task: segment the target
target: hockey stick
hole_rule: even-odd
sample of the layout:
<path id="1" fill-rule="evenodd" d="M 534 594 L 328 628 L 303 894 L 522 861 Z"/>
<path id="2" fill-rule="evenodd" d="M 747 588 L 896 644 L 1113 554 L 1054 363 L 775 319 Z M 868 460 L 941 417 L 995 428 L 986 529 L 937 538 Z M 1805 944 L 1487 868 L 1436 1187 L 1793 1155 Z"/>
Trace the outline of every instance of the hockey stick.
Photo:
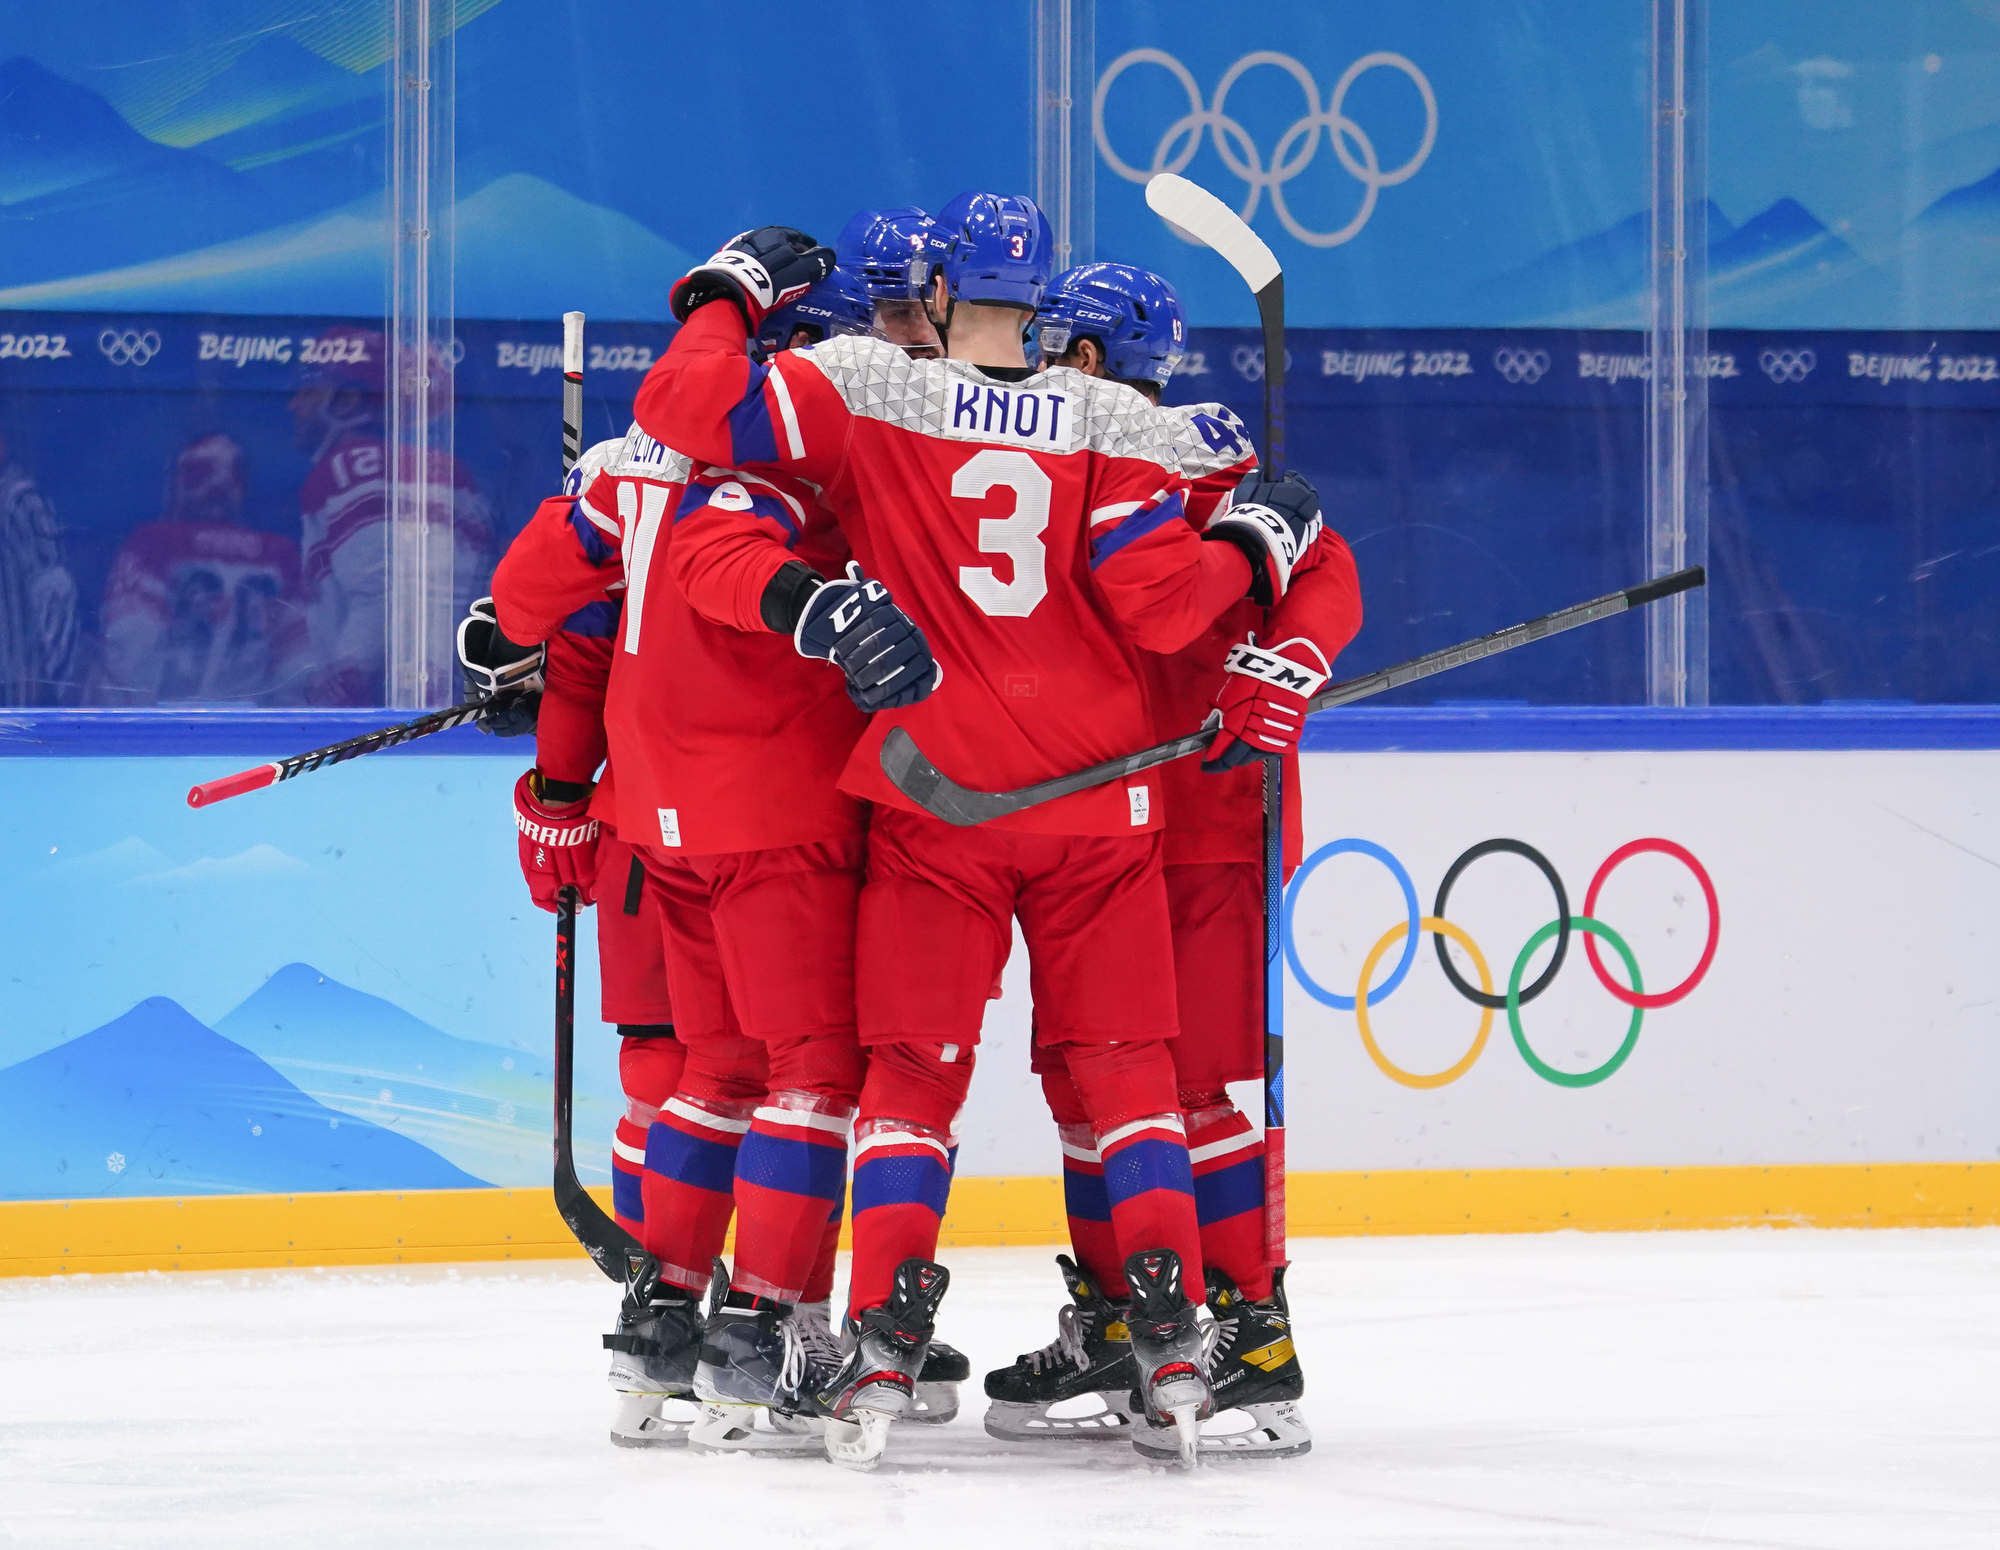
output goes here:
<path id="1" fill-rule="evenodd" d="M 553 1192 L 557 1209 L 571 1232 L 604 1274 L 623 1285 L 631 1265 L 645 1256 L 642 1248 L 587 1192 L 575 1172 L 573 1144 L 574 1017 L 574 973 L 578 893 L 573 886 L 558 890 L 556 947 Z M 584 313 L 572 310 L 563 316 L 562 467 L 566 478 L 581 454 L 583 342 Z"/>
<path id="2" fill-rule="evenodd" d="M 881 768 L 897 789 L 931 815 L 958 826 L 975 826 L 1200 752 L 1213 740 L 1213 729 L 1203 729 L 1079 771 L 1011 791 L 983 792 L 962 786 L 940 771 L 903 728 L 891 728 L 880 753 Z M 1706 584 L 1704 567 L 1694 566 L 1334 685 L 1312 697 L 1309 712 L 1349 704 Z"/>
<path id="3" fill-rule="evenodd" d="M 295 776 L 470 723 L 494 708 L 495 700 L 463 703 L 428 713 L 401 724 L 376 730 L 340 742 L 191 786 L 186 798 L 189 806 L 197 808 L 285 781 Z"/>
<path id="4" fill-rule="evenodd" d="M 497 696 L 477 702 L 463 702 L 401 723 L 274 762 L 262 764 L 213 780 L 196 784 L 188 791 L 187 805 L 197 808 L 267 787 L 305 773 L 468 724 L 494 709 L 502 700 Z M 563 375 L 563 469 L 566 476 L 580 454 L 582 427 L 582 312 L 564 314 Z"/>
<path id="5" fill-rule="evenodd" d="M 1285 367 L 1283 269 L 1270 249 L 1235 211 L 1202 187 L 1175 174 L 1159 174 L 1146 184 L 1146 201 L 1158 215 L 1222 256 L 1250 288 L 1257 304 L 1264 343 L 1262 474 L 1268 480 L 1282 477 L 1285 428 L 1283 395 Z M 1284 817 L 1284 760 L 1277 755 L 1262 757 L 1262 987 L 1264 1124 L 1263 1197 L 1266 1262 L 1275 1267 L 1286 1263 L 1285 1081 L 1284 1076 L 1284 980 L 1281 951 Z"/>
<path id="6" fill-rule="evenodd" d="M 554 1152 L 553 1193 L 557 1210 L 570 1231 L 604 1275 L 623 1284 L 630 1262 L 645 1252 L 619 1224 L 605 1213 L 578 1178 L 573 1159 L 574 979 L 578 895 L 574 886 L 558 890 L 556 918 L 555 993 Z"/>

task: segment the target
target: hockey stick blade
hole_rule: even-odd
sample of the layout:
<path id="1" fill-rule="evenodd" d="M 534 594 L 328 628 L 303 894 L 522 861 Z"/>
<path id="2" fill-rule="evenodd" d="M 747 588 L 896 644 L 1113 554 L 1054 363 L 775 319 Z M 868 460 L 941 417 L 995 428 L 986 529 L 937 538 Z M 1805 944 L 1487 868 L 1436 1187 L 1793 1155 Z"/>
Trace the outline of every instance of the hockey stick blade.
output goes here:
<path id="1" fill-rule="evenodd" d="M 902 727 L 889 730 L 879 756 L 880 768 L 901 793 L 931 815 L 957 826 L 973 826 L 1017 813 L 1202 751 L 1212 739 L 1212 730 L 1203 729 L 1088 768 L 1011 791 L 987 792 L 963 787 L 940 770 Z M 1309 701 L 1309 713 L 1347 704 L 1705 585 L 1705 568 L 1694 566 L 1328 687 Z"/>
<path id="2" fill-rule="evenodd" d="M 1219 254 L 1238 272 L 1253 293 L 1263 291 L 1280 273 L 1280 263 L 1268 245 L 1222 199 L 1183 176 L 1164 172 L 1151 178 L 1145 186 L 1145 202 L 1163 219 Z"/>

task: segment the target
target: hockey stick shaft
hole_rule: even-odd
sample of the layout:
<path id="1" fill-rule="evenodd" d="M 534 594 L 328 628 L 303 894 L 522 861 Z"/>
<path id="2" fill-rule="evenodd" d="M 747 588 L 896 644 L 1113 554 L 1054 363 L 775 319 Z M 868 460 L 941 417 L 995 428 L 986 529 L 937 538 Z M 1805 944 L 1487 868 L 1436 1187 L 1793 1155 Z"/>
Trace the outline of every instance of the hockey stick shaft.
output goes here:
<path id="1" fill-rule="evenodd" d="M 553 1170 L 552 1189 L 558 1211 L 574 1237 L 608 1278 L 623 1282 L 629 1262 L 644 1251 L 591 1197 L 577 1176 L 574 1159 L 573 1114 L 574 1064 L 574 980 L 578 893 L 567 886 L 558 891 L 556 967 Z M 562 466 L 565 477 L 574 467 L 582 451 L 582 404 L 585 314 L 573 310 L 563 315 Z"/>
<path id="2" fill-rule="evenodd" d="M 197 808 L 291 779 L 296 776 L 468 724 L 492 708 L 493 701 L 460 703 L 401 723 L 280 760 L 259 765 L 191 787 L 186 798 L 189 806 Z"/>
<path id="3" fill-rule="evenodd" d="M 579 310 L 563 314 L 562 461 L 563 472 L 567 476 L 580 456 L 582 449 L 583 385 L 582 378 L 584 359 L 583 337 L 585 314 Z"/>
<path id="4" fill-rule="evenodd" d="M 573 1148 L 574 1016 L 578 893 L 572 886 L 558 890 L 556 922 L 554 1031 L 555 1039 L 554 1088 L 553 1191 L 558 1213 L 578 1242 L 607 1277 L 623 1283 L 629 1258 L 644 1251 L 618 1223 L 606 1214 L 581 1183 L 575 1171 Z"/>
<path id="5" fill-rule="evenodd" d="M 963 787 L 942 774 L 902 728 L 892 728 L 880 753 L 881 768 L 900 792 L 934 816 L 963 827 L 987 822 L 1202 751 L 1212 741 L 1213 730 L 1200 730 L 1079 771 L 1008 792 L 982 792 Z M 1706 584 L 1704 567 L 1695 566 L 1530 620 L 1327 688 L 1309 701 L 1309 712 L 1349 704 Z"/>

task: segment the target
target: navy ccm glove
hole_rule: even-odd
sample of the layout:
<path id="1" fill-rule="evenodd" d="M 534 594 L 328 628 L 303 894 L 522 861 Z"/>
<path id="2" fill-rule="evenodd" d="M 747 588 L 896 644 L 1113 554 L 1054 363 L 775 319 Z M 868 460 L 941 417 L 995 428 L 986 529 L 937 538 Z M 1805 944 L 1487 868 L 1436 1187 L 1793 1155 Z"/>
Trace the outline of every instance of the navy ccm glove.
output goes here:
<path id="1" fill-rule="evenodd" d="M 793 632 L 794 645 L 802 656 L 829 661 L 846 675 L 849 698 L 864 712 L 901 708 L 923 701 L 943 678 L 920 627 L 894 603 L 883 583 L 866 578 L 856 562 L 849 561 L 846 578 L 822 582 L 805 602 Z"/>
<path id="2" fill-rule="evenodd" d="M 768 313 L 800 297 L 831 273 L 835 260 L 834 252 L 799 230 L 782 226 L 764 226 L 741 234 L 675 284 L 669 298 L 674 318 L 684 321 L 701 306 L 716 299 L 731 299 L 743 314 L 747 332 L 754 336 Z"/>
<path id="3" fill-rule="evenodd" d="M 1233 505 L 1211 517 L 1202 535 L 1206 539 L 1228 541 L 1240 549 L 1249 561 L 1254 575 L 1248 597 L 1265 608 L 1273 607 L 1284 596 L 1293 570 L 1317 542 L 1322 528 L 1319 496 L 1311 484 L 1295 471 L 1276 481 L 1249 477 L 1237 488 Z"/>

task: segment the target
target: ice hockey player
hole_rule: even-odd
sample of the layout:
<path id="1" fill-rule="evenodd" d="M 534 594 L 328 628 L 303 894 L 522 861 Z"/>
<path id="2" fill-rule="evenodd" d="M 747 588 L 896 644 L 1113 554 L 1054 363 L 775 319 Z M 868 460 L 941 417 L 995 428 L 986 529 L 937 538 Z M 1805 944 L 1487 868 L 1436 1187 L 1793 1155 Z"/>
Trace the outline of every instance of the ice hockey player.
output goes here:
<path id="1" fill-rule="evenodd" d="M 926 311 L 915 275 L 915 266 L 922 262 L 927 241 L 935 222 L 916 205 L 861 211 L 845 225 L 835 243 L 837 271 L 854 277 L 871 305 L 873 331 L 914 358 L 931 358 L 943 354 L 941 341 Z"/>
<path id="2" fill-rule="evenodd" d="M 176 453 L 169 466 L 160 516 L 132 530 L 117 550 L 99 607 L 100 650 L 86 681 L 85 700 L 92 705 L 155 705 L 192 701 L 272 704 L 296 699 L 305 642 L 305 619 L 299 603 L 299 548 L 292 538 L 251 528 L 244 519 L 250 472 L 243 446 L 225 432 L 195 436 Z"/>
<path id="3" fill-rule="evenodd" d="M 667 573 L 676 537 L 714 491 L 690 484 L 687 461 L 637 430 L 566 514 L 561 531 L 629 565 L 627 601 L 610 678 L 607 717 L 617 788 L 610 807 L 624 833 L 639 833 L 648 892 L 664 910 L 680 1034 L 691 1054 L 681 1082 L 650 1131 L 643 1240 L 662 1264 L 658 1302 L 687 1309 L 705 1285 L 733 1208 L 739 1225 L 736 1276 L 714 1284 L 707 1343 L 678 1352 L 705 1404 L 689 1441 L 701 1452 L 821 1446 L 779 1380 L 802 1349 L 838 1361 L 827 1315 L 845 1176 L 845 1134 L 861 1072 L 852 1026 L 851 947 L 859 855 L 859 806 L 834 790 L 834 776 L 862 723 L 837 685 L 784 652 L 748 650 L 687 610 Z M 848 277 L 835 275 L 766 319 L 760 350 L 871 326 L 869 304 Z M 921 1419 L 949 1421 L 968 1363 L 940 1344 L 921 1375 Z M 835 567 L 846 553 L 836 529 L 819 521 L 803 551 Z M 771 484 L 762 493 L 803 518 L 812 493 Z M 760 792 L 774 766 L 785 770 L 786 801 L 773 804 Z M 507 621 L 505 584 L 517 547 L 495 581 Z M 753 1412 L 768 1412 L 779 1424 L 758 1426 Z"/>
<path id="4" fill-rule="evenodd" d="M 645 1243 L 642 1175 L 648 1131 L 679 1081 L 687 1052 L 675 1035 L 666 975 L 663 927 L 635 851 L 598 812 L 611 808 L 613 772 L 596 777 L 608 751 L 602 711 L 626 584 L 618 555 L 597 534 L 586 540 L 573 527 L 576 495 L 625 451 L 623 438 L 598 443 L 584 453 L 565 481 L 564 497 L 543 503 L 503 558 L 493 584 L 500 600 L 479 599 L 459 627 L 459 652 L 469 698 L 495 702 L 479 726 L 498 735 L 536 735 L 536 764 L 515 784 L 514 799 L 519 858 L 533 904 L 553 912 L 560 887 L 575 887 L 582 905 L 596 904 L 602 1017 L 620 1036 L 619 1073 L 626 1106 L 615 1127 L 612 1164 L 614 1218 L 633 1238 Z M 618 1397 L 610 1436 L 623 1446 L 683 1440 L 691 1419 L 692 1356 L 675 1363 L 675 1322 L 691 1326 L 692 1300 L 659 1295 L 656 1263 L 632 1267 L 616 1324 L 604 1342 L 613 1353 L 609 1381 Z M 501 632 L 500 611 L 516 637 Z"/>
<path id="5" fill-rule="evenodd" d="M 1262 1140 L 1229 1097 L 1226 1084 L 1261 1076 L 1261 777 L 1256 754 L 1282 752 L 1287 761 L 1286 871 L 1299 861 L 1296 744 L 1306 696 L 1257 673 L 1260 637 L 1317 686 L 1361 622 L 1358 581 L 1347 545 L 1329 529 L 1296 568 L 1276 609 L 1246 598 L 1179 653 L 1141 658 L 1160 739 L 1185 733 L 1213 710 L 1223 720 L 1207 758 L 1166 766 L 1165 876 L 1173 929 L 1181 1035 L 1171 1045 L 1192 1158 L 1209 1305 L 1220 1330 L 1209 1374 L 1217 1408 L 1245 1411 L 1251 1426 L 1204 1436 L 1203 1451 L 1227 1456 L 1290 1455 L 1308 1451 L 1311 1438 L 1295 1406 L 1304 1389 L 1283 1291 L 1283 1268 L 1268 1264 L 1263 1238 Z M 1038 1048 L 1036 1065 L 1060 1129 L 1070 1230 L 1078 1261 L 1060 1260 L 1071 1294 L 1056 1341 L 987 1376 L 987 1431 L 1002 1438 L 1118 1439 L 1130 1430 L 1126 1399 L 1132 1376 L 1122 1305 L 1128 1293 L 1110 1239 L 1100 1159 L 1062 1063 Z M 1045 360 L 1128 384 L 1156 404 L 1185 351 L 1185 322 L 1178 295 L 1162 277 L 1121 263 L 1092 263 L 1067 271 L 1051 285 L 1035 324 Z M 1199 526 L 1257 466 L 1250 435 L 1228 407 L 1211 402 L 1169 410 L 1182 422 L 1180 465 L 1191 484 L 1188 519 Z M 1101 1412 L 1052 1416 L 1056 1406 L 1090 1392 L 1102 1396 Z M 1141 1430 L 1132 1436 L 1142 1452 L 1160 1450 Z"/>
<path id="6" fill-rule="evenodd" d="M 315 705 L 381 705 L 387 701 L 389 506 L 384 411 L 389 351 L 381 331 L 343 324 L 323 330 L 313 363 L 302 367 L 301 384 L 288 401 L 296 445 L 313 460 L 300 492 L 302 566 L 312 666 L 305 685 L 305 700 Z M 429 489 L 430 537 L 434 557 L 424 617 L 449 607 L 451 616 L 462 618 L 493 558 L 489 509 L 465 463 L 434 447 L 423 475 Z M 426 365 L 434 384 L 449 384 L 451 367 L 434 351 Z"/>
<path id="7" fill-rule="evenodd" d="M 832 661 L 873 718 L 844 772 L 843 788 L 875 804 L 858 940 L 857 1005 L 870 1060 L 856 1128 L 852 1351 L 822 1388 L 829 1456 L 867 1468 L 880 1458 L 889 1423 L 903 1413 L 949 1277 L 933 1257 L 949 1185 L 950 1128 L 967 1092 L 985 999 L 1018 917 L 1027 943 L 1045 1040 L 1061 1047 L 1116 1189 L 1109 1210 L 1132 1290 L 1132 1345 L 1148 1418 L 1177 1427 L 1189 1450 L 1208 1401 L 1196 1311 L 1181 1282 L 1201 1266 L 1191 1174 L 1167 1042 L 1176 1030 L 1156 782 L 1144 776 L 974 831 L 955 829 L 918 811 L 881 773 L 878 751 L 890 726 L 902 726 L 958 777 L 986 787 L 1020 785 L 1139 746 L 1150 736 L 1136 649 L 1179 650 L 1246 593 L 1275 598 L 1318 535 L 1316 502 L 1303 490 L 1258 486 L 1254 508 L 1221 512 L 1200 535 L 1186 521 L 1172 422 L 1126 386 L 1026 367 L 1021 337 L 1050 276 L 1051 230 L 1030 199 L 969 192 L 942 211 L 926 244 L 925 299 L 950 358 L 914 362 L 875 339 L 844 339 L 752 366 L 745 337 L 811 253 L 783 227 L 751 232 L 690 273 L 673 294 L 684 328 L 640 389 L 634 412 L 642 426 L 676 426 L 693 455 L 817 483 L 860 563 L 833 580 L 783 553 L 784 516 L 740 500 L 736 520 L 703 533 L 700 573 L 676 570 L 695 606 L 739 625 L 790 634 L 800 654 Z M 909 599 L 929 642 L 894 600 Z"/>

